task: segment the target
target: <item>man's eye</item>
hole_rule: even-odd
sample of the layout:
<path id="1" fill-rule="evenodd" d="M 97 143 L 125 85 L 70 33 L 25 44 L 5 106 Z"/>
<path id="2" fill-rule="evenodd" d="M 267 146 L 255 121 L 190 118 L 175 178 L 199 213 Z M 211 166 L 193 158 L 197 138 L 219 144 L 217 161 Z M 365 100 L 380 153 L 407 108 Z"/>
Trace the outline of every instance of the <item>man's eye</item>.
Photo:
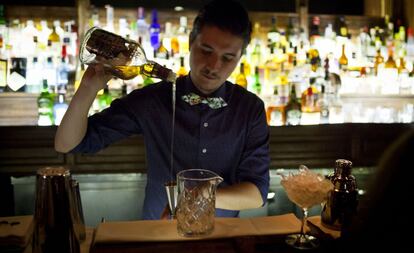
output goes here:
<path id="1" fill-rule="evenodd" d="M 229 62 L 233 60 L 235 58 L 232 56 L 223 56 L 222 58 L 223 62 Z"/>
<path id="2" fill-rule="evenodd" d="M 212 51 L 212 50 L 204 48 L 201 49 L 201 50 L 204 55 L 210 54 Z"/>

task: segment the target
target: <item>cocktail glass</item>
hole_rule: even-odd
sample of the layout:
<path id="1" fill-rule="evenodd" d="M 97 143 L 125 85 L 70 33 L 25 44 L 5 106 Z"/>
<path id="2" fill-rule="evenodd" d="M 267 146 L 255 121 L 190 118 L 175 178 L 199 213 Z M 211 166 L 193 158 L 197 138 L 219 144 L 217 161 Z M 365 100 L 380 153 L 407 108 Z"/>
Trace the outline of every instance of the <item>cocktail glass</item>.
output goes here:
<path id="1" fill-rule="evenodd" d="M 285 190 L 289 199 L 294 203 L 300 207 L 303 213 L 301 223 L 301 228 L 300 233 L 288 235 L 286 238 L 286 243 L 297 249 L 313 249 L 318 247 L 320 243 L 316 237 L 306 234 L 305 230 L 305 226 L 308 216 L 308 210 L 313 206 L 322 203 L 326 198 L 329 191 L 333 189 L 333 186 L 330 180 L 326 179 L 321 175 L 313 172 L 303 165 L 301 165 L 297 174 L 281 175 L 282 177 L 281 183 Z"/>

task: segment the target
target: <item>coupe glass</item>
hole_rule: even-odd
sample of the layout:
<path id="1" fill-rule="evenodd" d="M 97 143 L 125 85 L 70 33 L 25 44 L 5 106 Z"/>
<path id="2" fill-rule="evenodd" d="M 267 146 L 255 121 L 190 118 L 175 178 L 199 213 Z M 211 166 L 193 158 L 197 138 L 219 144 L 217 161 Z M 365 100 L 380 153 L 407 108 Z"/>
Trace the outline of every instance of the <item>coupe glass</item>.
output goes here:
<path id="1" fill-rule="evenodd" d="M 301 229 L 299 234 L 292 234 L 287 236 L 286 243 L 298 249 L 313 249 L 319 247 L 319 241 L 316 237 L 306 234 L 304 227 L 306 223 L 308 215 L 308 209 L 315 205 L 320 204 L 326 199 L 329 191 L 333 189 L 333 186 L 330 180 L 324 178 L 322 175 L 314 173 L 305 166 L 301 165 L 297 174 L 281 175 L 282 177 L 281 183 L 285 190 L 289 199 L 301 208 L 303 213 L 301 223 Z"/>

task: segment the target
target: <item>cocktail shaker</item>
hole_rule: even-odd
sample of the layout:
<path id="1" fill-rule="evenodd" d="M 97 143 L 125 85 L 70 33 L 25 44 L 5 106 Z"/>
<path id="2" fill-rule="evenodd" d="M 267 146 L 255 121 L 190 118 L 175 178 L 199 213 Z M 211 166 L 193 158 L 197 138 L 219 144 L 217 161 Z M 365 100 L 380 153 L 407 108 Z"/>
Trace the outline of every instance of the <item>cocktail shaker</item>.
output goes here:
<path id="1" fill-rule="evenodd" d="M 352 166 L 352 162 L 344 159 L 338 159 L 335 163 L 334 173 L 328 177 L 335 187 L 328 195 L 327 201 L 322 208 L 321 219 L 323 225 L 335 230 L 341 230 L 341 233 L 345 232 L 349 227 L 356 212 L 358 202 L 357 195 L 358 195 L 356 181 L 355 177 L 351 174 Z"/>
<path id="2" fill-rule="evenodd" d="M 75 231 L 74 222 L 76 214 L 76 210 L 71 178 L 69 170 L 62 167 L 45 167 L 37 171 L 36 180 L 35 220 L 35 225 L 33 237 L 33 253 L 80 253 L 80 242 Z"/>

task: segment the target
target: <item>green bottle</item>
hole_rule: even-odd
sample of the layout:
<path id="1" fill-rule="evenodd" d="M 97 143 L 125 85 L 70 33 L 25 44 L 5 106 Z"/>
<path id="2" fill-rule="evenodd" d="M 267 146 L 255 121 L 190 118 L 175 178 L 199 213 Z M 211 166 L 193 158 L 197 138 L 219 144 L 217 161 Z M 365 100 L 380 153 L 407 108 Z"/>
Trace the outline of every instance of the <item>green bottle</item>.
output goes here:
<path id="1" fill-rule="evenodd" d="M 259 67 L 256 66 L 255 69 L 255 81 L 252 87 L 253 92 L 258 95 L 260 95 L 261 91 L 261 86 L 259 74 Z"/>
<path id="2" fill-rule="evenodd" d="M 98 101 L 100 110 L 102 110 L 108 107 L 112 101 L 112 96 L 110 95 L 108 87 L 106 86 L 104 89 L 104 90 L 103 94 L 99 96 Z"/>
<path id="3" fill-rule="evenodd" d="M 53 108 L 54 102 L 53 95 L 49 92 L 47 80 L 45 78 L 43 81 L 43 86 L 40 94 L 37 100 L 38 106 L 38 125 L 41 126 L 46 126 L 53 125 L 54 120 L 53 113 Z"/>

